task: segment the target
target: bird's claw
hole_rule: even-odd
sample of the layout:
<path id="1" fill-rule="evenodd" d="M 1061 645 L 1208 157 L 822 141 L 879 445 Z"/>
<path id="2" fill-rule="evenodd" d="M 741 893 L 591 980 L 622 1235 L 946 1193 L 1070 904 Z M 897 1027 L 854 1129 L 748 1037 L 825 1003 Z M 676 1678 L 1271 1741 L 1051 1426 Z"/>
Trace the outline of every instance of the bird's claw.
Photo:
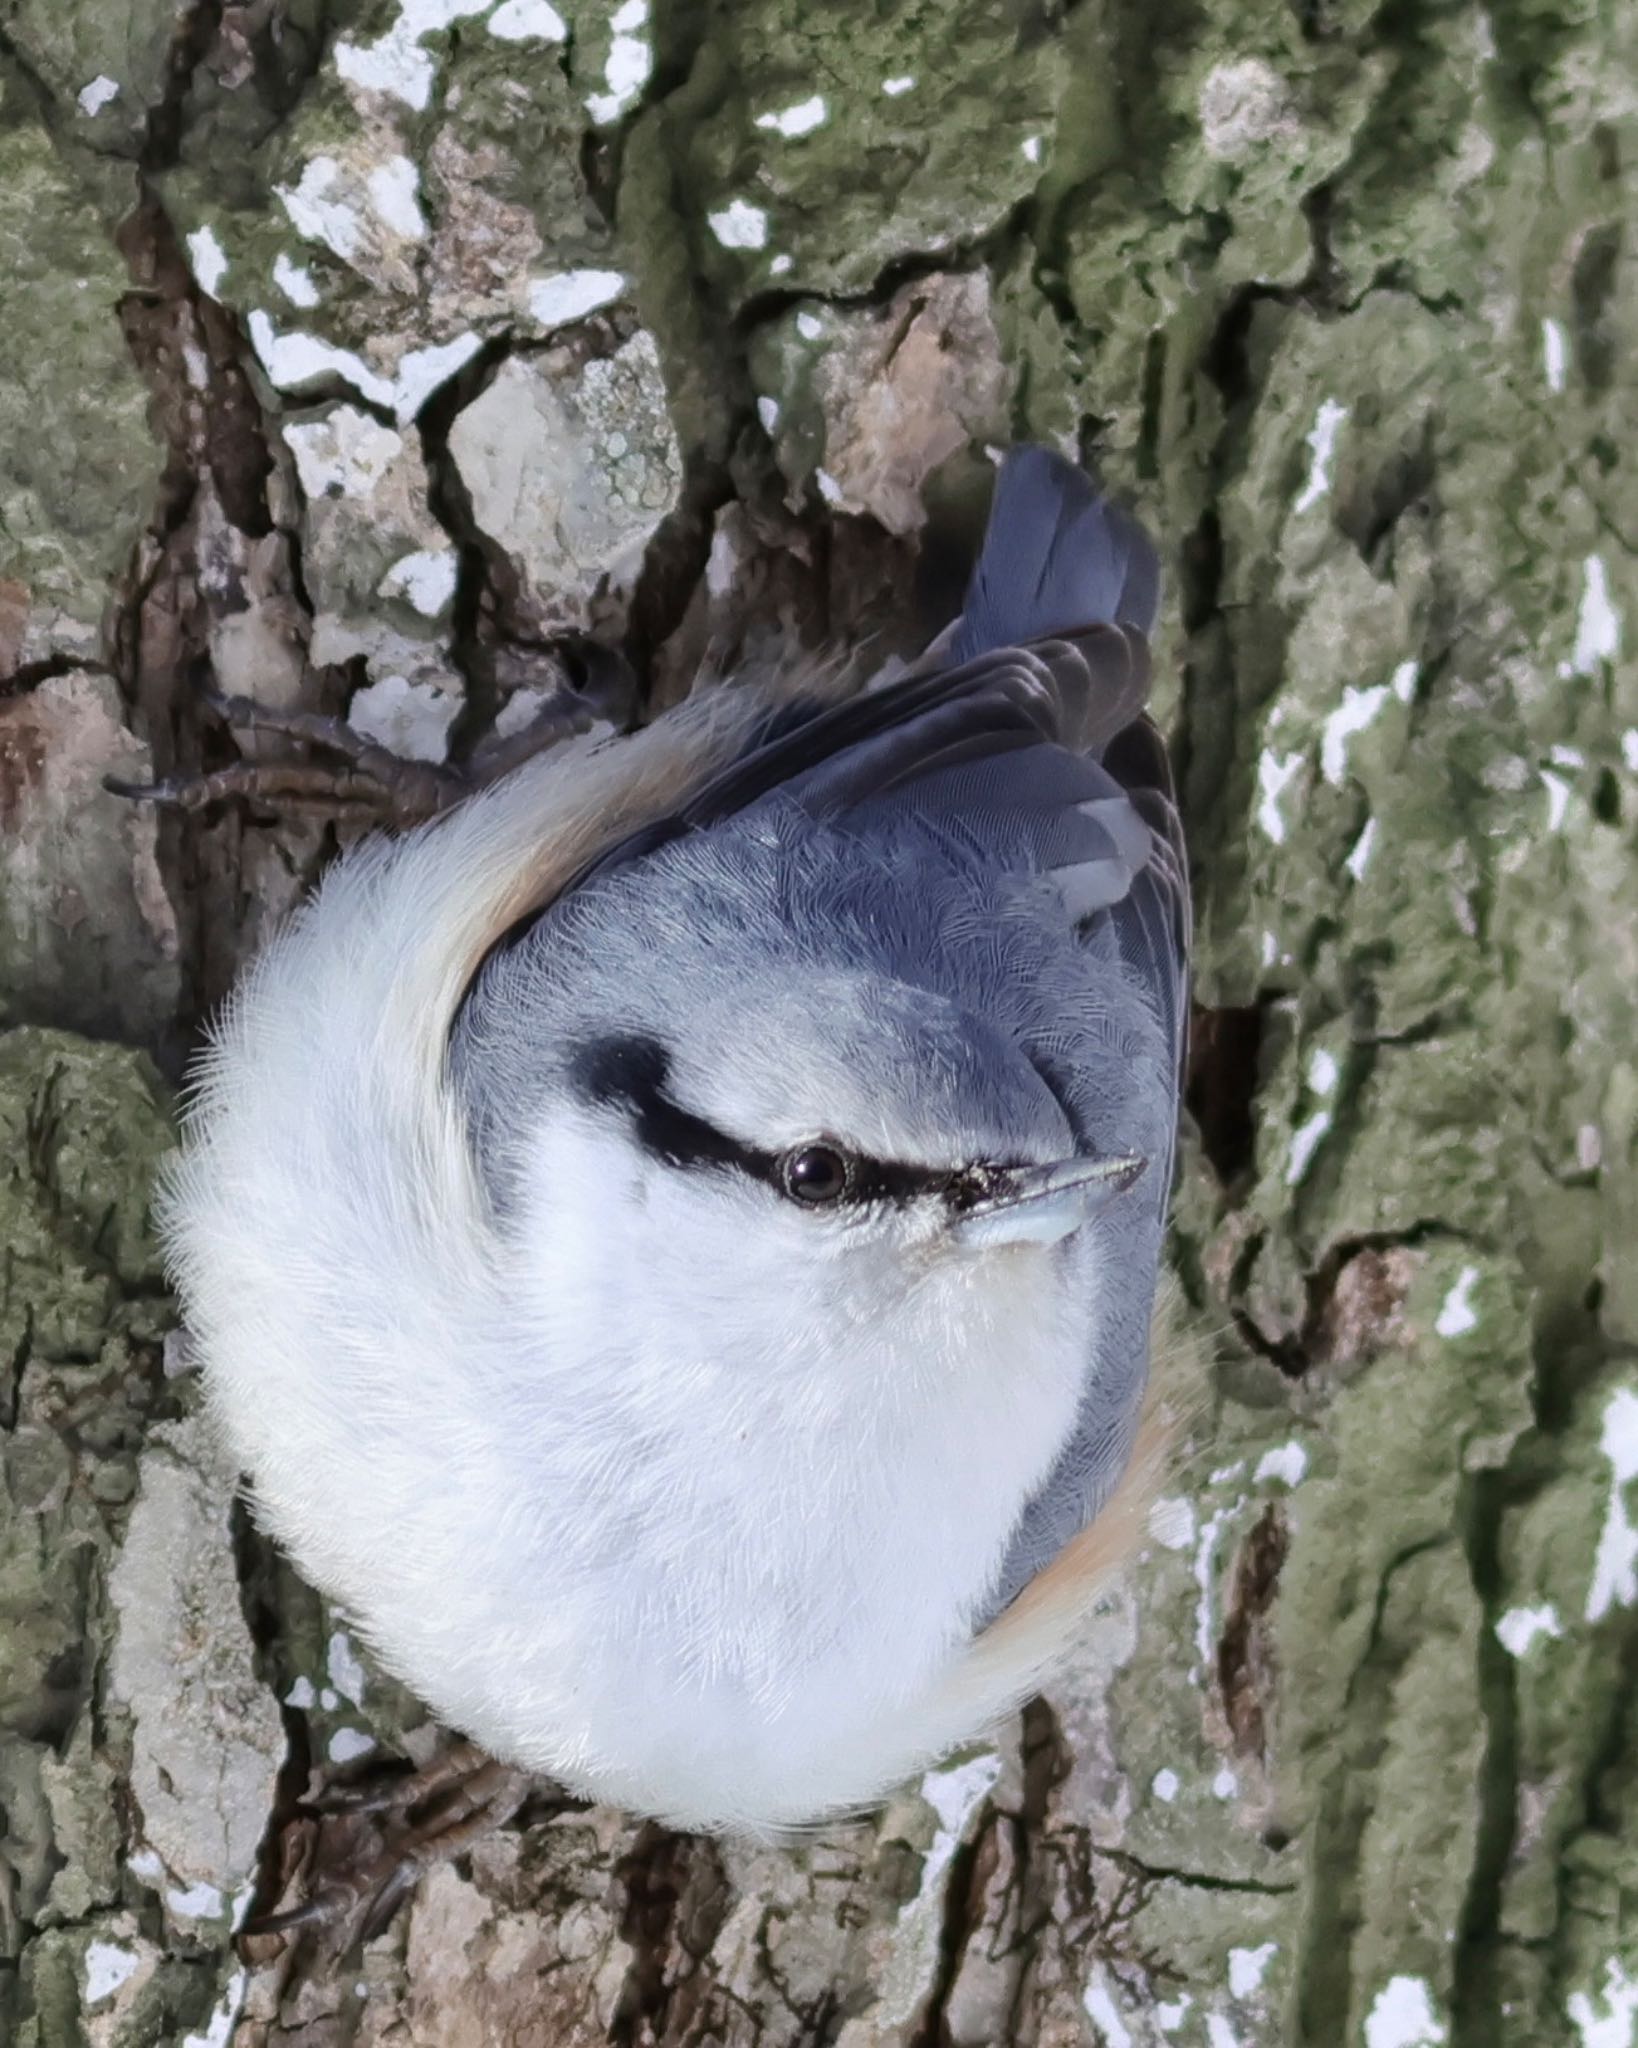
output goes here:
<path id="1" fill-rule="evenodd" d="M 262 1943 L 315 1937 L 337 1958 L 385 1929 L 427 1869 L 462 1852 L 515 1814 L 532 1788 L 532 1779 L 462 1742 L 426 1770 L 358 1784 L 328 1787 L 302 1803 L 286 1839 L 281 1896 L 300 1890 L 297 1902 L 246 1921 L 240 1937 L 256 1960 Z"/>
<path id="2" fill-rule="evenodd" d="M 335 716 L 264 706 L 252 699 L 206 689 L 200 699 L 223 722 L 239 731 L 269 736 L 335 757 L 331 762 L 293 759 L 241 760 L 218 770 L 163 778 L 144 784 L 113 776 L 104 777 L 104 787 L 117 796 L 194 813 L 235 798 L 259 804 L 282 816 L 320 816 L 407 827 L 427 820 L 569 734 L 584 730 L 599 712 L 599 691 L 566 689 L 547 699 L 536 718 L 516 734 L 487 741 L 461 769 L 400 756 Z"/>

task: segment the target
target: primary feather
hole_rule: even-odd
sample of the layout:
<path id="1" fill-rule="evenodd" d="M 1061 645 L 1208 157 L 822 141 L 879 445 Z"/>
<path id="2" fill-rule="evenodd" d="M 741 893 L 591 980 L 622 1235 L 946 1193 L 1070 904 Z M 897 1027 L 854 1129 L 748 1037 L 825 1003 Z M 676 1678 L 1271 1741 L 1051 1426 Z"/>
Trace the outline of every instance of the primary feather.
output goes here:
<path id="1" fill-rule="evenodd" d="M 432 1706 L 501 1755 L 685 1824 L 774 1826 L 860 1803 L 1019 1699 L 1058 1650 L 1108 1542 L 1086 1538 L 1128 1465 L 1143 1395 L 1182 1056 L 1189 923 L 1181 844 L 1160 741 L 1141 714 L 1158 569 L 1145 536 L 1059 459 L 1026 449 L 1006 464 L 965 616 L 943 661 L 847 704 L 778 706 L 747 687 L 699 698 L 628 741 L 558 749 L 416 835 L 350 855 L 250 974 L 215 1036 L 164 1215 L 211 1399 L 267 1525 Z M 823 1131 L 912 1179 L 989 1160 L 1142 1153 L 1148 1178 L 1065 1242 L 953 1257 L 928 1205 L 883 1203 L 843 1230 L 770 1193 L 760 1162 Z"/>

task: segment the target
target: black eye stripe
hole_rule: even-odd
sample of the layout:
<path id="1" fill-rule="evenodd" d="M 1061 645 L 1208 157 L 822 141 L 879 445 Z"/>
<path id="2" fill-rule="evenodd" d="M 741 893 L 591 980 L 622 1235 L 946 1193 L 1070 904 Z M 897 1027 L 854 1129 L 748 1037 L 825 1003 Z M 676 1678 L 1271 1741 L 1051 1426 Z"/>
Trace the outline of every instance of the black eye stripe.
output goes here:
<path id="1" fill-rule="evenodd" d="M 772 1153 L 743 1143 L 678 1105 L 665 1091 L 672 1063 L 664 1046 L 650 1036 L 608 1036 L 587 1042 L 570 1058 L 568 1074 L 571 1085 L 589 1104 L 622 1106 L 629 1114 L 638 1143 L 652 1156 L 678 1169 L 727 1169 L 739 1171 L 789 1197 L 786 1178 L 787 1153 Z M 829 1208 L 885 1201 L 904 1203 L 927 1194 L 940 1194 L 959 1206 L 968 1206 L 982 1191 L 973 1172 L 920 1167 L 848 1153 L 848 1189 Z"/>

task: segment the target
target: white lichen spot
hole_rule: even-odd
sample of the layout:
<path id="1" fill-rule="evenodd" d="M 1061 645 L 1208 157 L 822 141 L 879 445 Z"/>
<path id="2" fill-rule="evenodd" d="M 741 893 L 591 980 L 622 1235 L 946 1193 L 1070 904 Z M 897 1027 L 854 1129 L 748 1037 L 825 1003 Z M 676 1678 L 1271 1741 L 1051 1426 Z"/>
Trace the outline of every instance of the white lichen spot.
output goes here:
<path id="1" fill-rule="evenodd" d="M 1227 162 L 1243 158 L 1276 138 L 1295 133 L 1297 126 L 1286 82 L 1268 63 L 1252 57 L 1215 66 L 1202 82 L 1196 103 L 1204 147 L 1210 156 Z"/>
<path id="2" fill-rule="evenodd" d="M 473 357 L 482 347 L 481 337 L 476 332 L 468 332 L 447 343 L 409 352 L 401 359 L 390 402 L 401 425 L 413 420 L 429 397 Z"/>
<path id="3" fill-rule="evenodd" d="M 1260 949 L 1260 960 L 1262 968 L 1269 969 L 1275 965 L 1278 957 L 1278 943 L 1276 935 L 1272 931 L 1264 930 L 1261 936 Z"/>
<path id="4" fill-rule="evenodd" d="M 1289 1187 L 1296 1187 L 1304 1178 L 1320 1143 L 1331 1127 L 1333 1118 L 1329 1111 L 1319 1111 L 1309 1118 L 1293 1133 L 1290 1145 L 1284 1183 Z"/>
<path id="5" fill-rule="evenodd" d="M 1268 1966 L 1277 1952 L 1277 1942 L 1267 1941 L 1254 1948 L 1231 1947 L 1228 1955 L 1230 1993 L 1236 1999 L 1249 1999 L 1260 1987 Z"/>
<path id="6" fill-rule="evenodd" d="M 1617 1391 L 1605 1406 L 1600 1448 L 1611 1466 L 1609 1499 L 1597 1549 L 1584 1617 L 1590 1622 L 1600 1621 L 1616 1603 L 1629 1607 L 1638 1601 L 1638 1535 L 1627 1513 L 1624 1490 L 1638 1475 L 1638 1393 L 1624 1388 Z"/>
<path id="7" fill-rule="evenodd" d="M 187 1887 L 171 1887 L 166 1890 L 165 1901 L 172 1914 L 179 1918 L 195 1920 L 215 1920 L 223 1914 L 226 1903 L 220 1889 L 207 1881 L 199 1881 Z"/>
<path id="8" fill-rule="evenodd" d="M 405 600 L 421 615 L 430 619 L 439 617 L 452 601 L 457 583 L 458 557 L 454 549 L 417 550 L 400 558 L 388 568 L 377 587 L 380 596 Z"/>
<path id="9" fill-rule="evenodd" d="M 401 675 L 389 674 L 354 692 L 347 711 L 348 722 L 357 730 L 404 757 L 438 763 L 447 757 L 449 732 L 460 709 L 459 695 L 427 683 L 413 683 Z"/>
<path id="10" fill-rule="evenodd" d="M 88 1945 L 84 1955 L 84 1996 L 86 2005 L 95 2005 L 111 1997 L 137 1971 L 140 1959 L 134 1952 L 115 1942 L 95 1940 Z"/>
<path id="11" fill-rule="evenodd" d="M 405 448 L 401 435 L 354 406 L 339 405 L 319 419 L 286 423 L 281 432 L 295 460 L 301 488 L 310 501 L 329 496 L 369 499 Z"/>
<path id="12" fill-rule="evenodd" d="M 419 171 L 410 159 L 400 154 L 388 158 L 369 172 L 367 187 L 372 207 L 383 224 L 395 234 L 407 239 L 423 239 L 426 233 L 426 221 L 419 202 Z"/>
<path id="13" fill-rule="evenodd" d="M 1395 668 L 1390 684 L 1393 694 L 1401 703 L 1409 704 L 1414 697 L 1419 674 L 1419 664 L 1410 659 L 1400 664 Z"/>
<path id="14" fill-rule="evenodd" d="M 311 1710 L 316 1703 L 317 1697 L 316 1689 L 310 1677 L 303 1675 L 297 1678 L 284 1698 L 284 1704 L 295 1709 L 303 1711 Z"/>
<path id="15" fill-rule="evenodd" d="M 527 293 L 530 316 L 543 327 L 550 329 L 568 324 L 617 299 L 626 287 L 624 273 L 601 269 L 583 269 L 532 282 Z"/>
<path id="16" fill-rule="evenodd" d="M 1575 746 L 1563 744 L 1554 744 L 1549 750 L 1549 757 L 1556 765 L 1576 769 L 1583 769 L 1587 765 L 1585 753 Z"/>
<path id="17" fill-rule="evenodd" d="M 567 27 L 562 17 L 548 0 L 504 0 L 486 23 L 490 33 L 499 39 L 513 41 L 536 39 L 560 43 L 567 39 Z"/>
<path id="18" fill-rule="evenodd" d="M 824 124 L 828 111 L 825 99 L 817 94 L 782 111 L 764 113 L 756 117 L 754 124 L 758 129 L 775 132 L 786 138 L 799 138 L 812 132 Z"/>
<path id="19" fill-rule="evenodd" d="M 1563 393 L 1566 383 L 1566 346 L 1563 330 L 1556 321 L 1546 317 L 1542 322 L 1543 365 L 1548 390 L 1554 394 Z"/>
<path id="20" fill-rule="evenodd" d="M 120 86 L 117 81 L 105 75 L 99 75 L 86 84 L 77 95 L 77 102 L 82 112 L 93 118 L 119 95 Z"/>
<path id="21" fill-rule="evenodd" d="M 1536 1607 L 1510 1608 L 1495 1624 L 1495 1635 L 1514 1658 L 1523 1657 L 1538 1637 L 1558 1638 L 1564 1633 L 1555 1607 L 1551 1603 Z"/>
<path id="22" fill-rule="evenodd" d="M 787 275 L 793 267 L 793 258 L 787 253 L 782 252 L 771 259 L 769 266 L 770 274 L 777 276 Z"/>
<path id="23" fill-rule="evenodd" d="M 317 240 L 346 262 L 360 250 L 364 229 L 357 210 L 345 201 L 329 197 L 341 172 L 336 159 L 322 155 L 309 160 L 295 186 L 275 186 L 275 192 L 297 232 L 310 240 Z"/>
<path id="24" fill-rule="evenodd" d="M 127 1867 L 139 1880 L 151 1887 L 156 1887 L 167 1877 L 162 1857 L 150 1846 L 145 1846 L 132 1854 L 127 1860 Z"/>
<path id="25" fill-rule="evenodd" d="M 272 272 L 273 282 L 290 303 L 307 310 L 318 304 L 319 292 L 307 267 L 295 263 L 281 251 L 275 258 Z"/>
<path id="26" fill-rule="evenodd" d="M 1163 1803 L 1169 1804 L 1175 1801 L 1181 1784 L 1178 1774 L 1167 1767 L 1156 1772 L 1151 1782 L 1151 1791 L 1154 1797 Z"/>
<path id="27" fill-rule="evenodd" d="M 1584 563 L 1582 596 L 1578 613 L 1576 637 L 1569 665 L 1572 674 L 1593 675 L 1604 662 L 1613 661 L 1619 653 L 1623 620 L 1610 598 L 1606 568 L 1597 555 L 1587 557 Z"/>
<path id="28" fill-rule="evenodd" d="M 1177 2001 L 1162 2001 L 1157 2003 L 1154 2009 L 1154 2016 L 1161 2033 L 1169 2035 L 1181 2027 L 1193 2002 L 1192 1995 L 1184 1992 Z"/>
<path id="29" fill-rule="evenodd" d="M 1184 1496 L 1166 1496 L 1154 1501 L 1147 1518 L 1147 1529 L 1152 1538 L 1168 1550 L 1179 1551 L 1188 1549 L 1195 1539 L 1196 1520 L 1192 1504 Z"/>
<path id="30" fill-rule="evenodd" d="M 724 210 L 707 215 L 708 224 L 719 243 L 724 247 L 740 249 L 761 249 L 767 243 L 768 217 L 765 211 L 737 198 Z"/>
<path id="31" fill-rule="evenodd" d="M 777 399 L 767 395 L 759 395 L 756 405 L 759 421 L 765 433 L 771 436 L 777 431 L 781 415 L 781 408 Z"/>
<path id="32" fill-rule="evenodd" d="M 1238 1789 L 1238 1782 L 1236 1774 L 1225 1766 L 1214 1776 L 1211 1787 L 1213 1793 L 1219 1800 L 1226 1801 L 1236 1796 Z"/>
<path id="33" fill-rule="evenodd" d="M 1547 798 L 1547 830 L 1556 833 L 1563 829 L 1571 794 L 1571 786 L 1565 778 L 1548 769 L 1538 770 Z"/>
<path id="34" fill-rule="evenodd" d="M 824 331 L 822 322 L 818 316 L 803 310 L 796 315 L 795 326 L 798 334 L 802 339 L 812 342 L 820 339 Z"/>
<path id="35" fill-rule="evenodd" d="M 332 1733 L 326 1750 L 332 1763 L 344 1764 L 356 1760 L 370 1753 L 375 1747 L 374 1739 L 362 1730 L 350 1727 L 342 1727 Z"/>
<path id="36" fill-rule="evenodd" d="M 1219 2013 L 1207 2013 L 1206 2018 L 1208 2048 L 1240 2048 L 1240 2044 L 1227 2019 Z"/>
<path id="37" fill-rule="evenodd" d="M 1300 751 L 1282 755 L 1265 748 L 1260 757 L 1258 770 L 1259 802 L 1257 816 L 1260 827 L 1273 844 L 1283 844 L 1286 838 L 1287 828 L 1279 807 L 1280 798 L 1303 764 Z"/>
<path id="38" fill-rule="evenodd" d="M 1625 729 L 1621 736 L 1621 749 L 1623 764 L 1630 772 L 1638 773 L 1638 727 Z"/>
<path id="39" fill-rule="evenodd" d="M 292 390 L 325 376 L 338 376 L 374 403 L 389 407 L 395 399 L 394 385 L 371 370 L 358 355 L 299 331 L 278 335 L 264 309 L 251 312 L 248 324 L 252 344 L 272 383 L 281 390 Z"/>
<path id="40" fill-rule="evenodd" d="M 1598 1999 L 1603 2012 L 1595 2012 L 1592 1997 L 1580 1991 L 1571 1995 L 1566 2003 L 1567 2014 L 1580 2036 L 1582 2048 L 1631 2048 L 1638 2030 L 1638 1979 L 1628 1977 L 1619 1961 L 1611 1957 L 1606 1961 L 1603 1987 Z"/>
<path id="41" fill-rule="evenodd" d="M 943 1874 L 955 1854 L 971 1817 L 1001 1775 L 1001 1758 L 988 1751 L 956 1765 L 926 1773 L 919 1788 L 921 1798 L 934 1810 L 938 1825 L 924 1859 L 918 1893 L 899 1910 L 901 1920 L 936 1897 Z"/>
<path id="42" fill-rule="evenodd" d="M 1305 1477 L 1308 1465 L 1307 1452 L 1297 1440 L 1289 1440 L 1283 1444 L 1271 1448 L 1260 1457 L 1253 1474 L 1254 1483 L 1263 1484 L 1274 1479 L 1280 1480 L 1286 1487 L 1294 1489 Z"/>
<path id="43" fill-rule="evenodd" d="M 916 81 L 912 75 L 901 75 L 883 80 L 881 89 L 884 95 L 891 98 L 897 98 L 912 90 Z"/>
<path id="44" fill-rule="evenodd" d="M 1193 1562 L 1193 1574 L 1198 1590 L 1195 1636 L 1196 1647 L 1202 1669 L 1211 1670 L 1215 1639 L 1213 1616 L 1216 1550 L 1225 1529 L 1233 1518 L 1245 1506 L 1245 1495 L 1239 1495 L 1232 1503 L 1213 1514 L 1202 1527 Z"/>
<path id="45" fill-rule="evenodd" d="M 826 470 L 820 468 L 815 470 L 815 480 L 821 496 L 827 504 L 840 505 L 845 495 L 840 484 L 834 476 Z"/>
<path id="46" fill-rule="evenodd" d="M 1292 509 L 1298 514 L 1308 510 L 1325 496 L 1330 486 L 1330 466 L 1334 455 L 1338 431 L 1347 417 L 1347 407 L 1327 398 L 1320 405 L 1312 428 L 1305 439 L 1311 455 L 1308 478 Z"/>
<path id="47" fill-rule="evenodd" d="M 449 28 L 455 21 L 485 12 L 493 0 L 401 0 L 399 16 L 389 29 L 372 44 L 362 45 L 341 37 L 333 47 L 337 74 L 360 89 L 393 97 L 419 112 L 429 105 L 436 67 L 432 55 L 421 46 L 423 36 Z"/>
<path id="48" fill-rule="evenodd" d="M 639 32 L 647 25 L 649 13 L 648 0 L 625 0 L 610 19 L 612 40 L 604 71 L 605 92 L 587 97 L 585 103 L 595 122 L 603 125 L 619 117 L 636 100 L 652 69 L 652 49 Z"/>
<path id="49" fill-rule="evenodd" d="M 1435 1320 L 1435 1332 L 1441 1337 L 1449 1339 L 1468 1334 L 1478 1326 L 1479 1319 L 1471 1301 L 1472 1292 L 1480 1277 L 1479 1267 L 1466 1265 L 1461 1270 L 1456 1281 L 1446 1294 Z"/>
<path id="50" fill-rule="evenodd" d="M 1378 820 L 1374 816 L 1368 819 L 1353 847 L 1346 857 L 1344 865 L 1356 883 L 1363 879 L 1371 857 L 1378 829 Z"/>
<path id="51" fill-rule="evenodd" d="M 1032 135 L 1022 139 L 1021 152 L 1026 161 L 1032 165 L 1039 165 L 1042 154 L 1042 138 L 1038 135 Z"/>
<path id="52" fill-rule="evenodd" d="M 340 1704 L 339 1697 L 333 1688 L 327 1686 L 321 1689 L 319 1696 L 319 1705 L 326 1711 L 334 1711 Z"/>
<path id="53" fill-rule="evenodd" d="M 1246 1472 L 1247 1460 L 1242 1458 L 1211 1470 L 1208 1475 L 1208 1484 L 1214 1486 L 1223 1485 L 1238 1479 Z"/>
<path id="54" fill-rule="evenodd" d="M 190 2032 L 182 2038 L 181 2048 L 227 2048 L 244 1999 L 249 1974 L 242 1967 L 232 1974 L 203 2032 Z"/>
<path id="55" fill-rule="evenodd" d="M 1339 1066 L 1334 1054 L 1323 1048 L 1317 1048 L 1311 1057 L 1307 1075 L 1307 1085 L 1315 1095 L 1328 1096 L 1335 1088 L 1339 1075 Z"/>
<path id="56" fill-rule="evenodd" d="M 208 295 L 215 297 L 229 266 L 228 259 L 212 227 L 207 223 L 187 236 L 187 245 L 194 274 L 201 287 Z"/>
<path id="57" fill-rule="evenodd" d="M 1603 1154 L 1603 1143 L 1602 1134 L 1597 1124 L 1585 1123 L 1578 1127 L 1576 1138 L 1575 1153 L 1577 1170 L 1586 1173 L 1596 1172 L 1602 1164 Z"/>
<path id="58" fill-rule="evenodd" d="M 1396 1975 L 1376 1997 L 1365 2022 L 1365 2048 L 1436 2048 L 1446 2040 L 1446 2030 L 1435 2018 L 1428 1989 L 1423 1979 L 1407 1975 Z"/>
<path id="59" fill-rule="evenodd" d="M 326 1669 L 332 1685 L 354 1705 L 361 1704 L 365 1687 L 365 1672 L 346 1631 L 337 1629 L 329 1636 L 326 1654 Z"/>
<path id="60" fill-rule="evenodd" d="M 1321 766 L 1325 781 L 1334 786 L 1341 786 L 1346 771 L 1347 743 L 1350 737 L 1369 728 L 1388 699 L 1391 686 L 1384 684 L 1365 689 L 1344 688 L 1342 705 L 1324 723 L 1321 747 Z"/>
<path id="61" fill-rule="evenodd" d="M 1115 2001 L 1108 1977 L 1103 1964 L 1095 1964 L 1083 1998 L 1084 2009 L 1098 2032 L 1103 2048 L 1133 2048 L 1133 2038 Z"/>

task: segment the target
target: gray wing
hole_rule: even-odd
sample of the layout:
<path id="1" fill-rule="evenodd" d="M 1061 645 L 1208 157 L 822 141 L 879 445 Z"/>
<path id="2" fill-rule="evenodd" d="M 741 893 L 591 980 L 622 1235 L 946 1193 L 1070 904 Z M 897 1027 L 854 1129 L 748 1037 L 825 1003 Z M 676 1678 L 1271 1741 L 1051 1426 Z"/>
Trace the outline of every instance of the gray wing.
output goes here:
<path id="1" fill-rule="evenodd" d="M 765 801 L 791 805 L 865 834 L 916 813 L 966 837 L 994 861 L 1051 876 L 1086 944 L 1115 948 L 1151 1003 L 1175 1056 L 1167 1132 L 1173 1138 L 1185 1048 L 1190 921 L 1185 851 L 1164 744 L 1144 711 L 1150 675 L 1148 640 L 1158 597 L 1158 560 L 1141 527 L 1098 495 L 1081 470 L 1040 448 L 1021 449 L 1004 464 L 962 617 L 917 667 L 893 685 L 835 707 L 789 706 L 773 717 L 745 753 L 674 812 L 620 841 L 577 877 L 570 889 Z M 1022 1513 L 984 1623 L 1094 1515 L 1124 1467 L 1146 1377 L 1149 1291 L 1137 1273 L 1126 1275 L 1129 1290 L 1144 1296 L 1130 1319 L 1129 1358 L 1088 1360 L 1087 1396 L 1075 1430 L 1043 1487 Z M 1155 1161 L 1140 1260 L 1154 1263 L 1173 1170 L 1171 1156 Z"/>

